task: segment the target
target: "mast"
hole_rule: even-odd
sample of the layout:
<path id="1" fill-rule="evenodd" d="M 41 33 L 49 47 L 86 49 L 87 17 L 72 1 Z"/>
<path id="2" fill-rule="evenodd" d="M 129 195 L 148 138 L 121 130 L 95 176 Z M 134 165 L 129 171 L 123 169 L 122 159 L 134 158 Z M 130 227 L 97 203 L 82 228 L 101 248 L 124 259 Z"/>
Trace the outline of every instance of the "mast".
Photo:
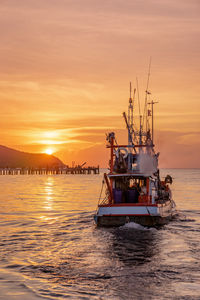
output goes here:
<path id="1" fill-rule="evenodd" d="M 130 81 L 130 95 L 129 99 L 128 114 L 128 125 L 129 129 L 128 134 L 128 144 L 131 145 L 132 145 L 132 141 L 133 127 L 133 106 L 132 91 L 132 85 Z"/>
<path id="2" fill-rule="evenodd" d="M 129 128 L 128 133 L 128 143 L 129 145 L 133 145 L 133 135 L 134 131 L 133 126 L 133 111 L 134 101 L 135 97 L 136 89 L 134 89 L 133 96 L 132 98 L 132 84 L 130 81 L 130 95 L 129 99 L 128 114 L 128 120 L 127 124 L 128 123 L 127 127 Z"/>
<path id="3" fill-rule="evenodd" d="M 140 114 L 140 123 L 139 136 L 139 145 L 142 145 L 142 117 Z"/>
<path id="4" fill-rule="evenodd" d="M 129 123 L 128 122 L 127 117 L 125 112 L 123 112 L 123 116 L 125 121 L 128 132 L 128 141 L 130 141 L 130 145 L 133 145 L 132 135 L 130 129 Z"/>

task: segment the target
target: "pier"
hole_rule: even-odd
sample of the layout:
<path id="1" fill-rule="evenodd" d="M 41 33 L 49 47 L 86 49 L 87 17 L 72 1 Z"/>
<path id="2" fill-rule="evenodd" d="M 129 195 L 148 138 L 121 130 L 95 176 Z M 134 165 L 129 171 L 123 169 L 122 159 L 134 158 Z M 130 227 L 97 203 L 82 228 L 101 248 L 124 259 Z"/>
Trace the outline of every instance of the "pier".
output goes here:
<path id="1" fill-rule="evenodd" d="M 66 167 L 58 168 L 60 167 L 54 168 L 0 168 L 0 175 L 48 175 L 75 174 L 99 174 L 99 166 L 95 167 L 94 166 L 90 167 L 83 167 L 77 166 L 75 167 Z"/>

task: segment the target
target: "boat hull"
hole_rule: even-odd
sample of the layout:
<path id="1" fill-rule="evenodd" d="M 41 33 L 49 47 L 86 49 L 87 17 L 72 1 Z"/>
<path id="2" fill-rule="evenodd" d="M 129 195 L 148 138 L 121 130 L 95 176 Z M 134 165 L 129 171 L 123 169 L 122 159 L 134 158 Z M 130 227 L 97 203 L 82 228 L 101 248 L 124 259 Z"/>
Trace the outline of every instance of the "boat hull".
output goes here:
<path id="1" fill-rule="evenodd" d="M 98 209 L 97 213 L 94 217 L 95 223 L 96 221 L 97 226 L 113 227 L 114 226 L 121 226 L 129 222 L 134 222 L 139 224 L 143 226 L 152 227 L 161 226 L 166 224 L 173 219 L 176 213 L 175 205 L 173 201 L 168 201 L 164 204 L 152 205 L 122 205 L 100 206 Z"/>
<path id="2" fill-rule="evenodd" d="M 126 223 L 133 222 L 137 223 L 143 226 L 152 227 L 161 226 L 166 224 L 174 217 L 170 216 L 165 217 L 155 216 L 130 216 L 126 215 L 128 216 L 95 216 L 95 222 L 97 226 L 110 227 L 116 227 L 125 225 Z"/>

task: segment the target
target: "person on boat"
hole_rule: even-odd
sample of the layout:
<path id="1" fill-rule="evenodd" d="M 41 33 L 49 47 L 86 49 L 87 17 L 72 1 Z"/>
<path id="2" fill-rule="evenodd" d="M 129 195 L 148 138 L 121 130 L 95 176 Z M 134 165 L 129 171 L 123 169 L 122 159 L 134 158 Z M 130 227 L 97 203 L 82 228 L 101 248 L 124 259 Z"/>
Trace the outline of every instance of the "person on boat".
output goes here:
<path id="1" fill-rule="evenodd" d="M 127 202 L 132 203 L 138 203 L 138 201 L 139 195 L 140 195 L 138 186 L 136 182 L 135 182 L 129 187 L 128 191 Z"/>
<path id="2" fill-rule="evenodd" d="M 145 185 L 144 184 L 141 188 L 141 193 L 142 195 L 146 195 L 147 191 L 147 189 Z"/>
<path id="3" fill-rule="evenodd" d="M 119 173 L 126 173 L 127 171 L 127 165 L 123 155 L 120 151 L 118 152 L 117 153 L 114 164 L 114 172 Z"/>

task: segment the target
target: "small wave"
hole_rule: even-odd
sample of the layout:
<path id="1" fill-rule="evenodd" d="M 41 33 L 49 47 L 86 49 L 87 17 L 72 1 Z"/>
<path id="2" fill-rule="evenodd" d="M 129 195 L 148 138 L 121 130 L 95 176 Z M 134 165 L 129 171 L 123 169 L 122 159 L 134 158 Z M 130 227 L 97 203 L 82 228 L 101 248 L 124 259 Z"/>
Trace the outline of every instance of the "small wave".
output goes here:
<path id="1" fill-rule="evenodd" d="M 181 218 L 183 217 L 178 217 L 178 221 L 183 222 L 193 222 L 197 221 L 195 219 L 185 218 L 187 217 Z"/>
<path id="2" fill-rule="evenodd" d="M 6 268 L 11 269 L 18 269 L 22 267 L 22 265 L 18 264 L 9 264 L 11 265 L 7 265 Z"/>
<path id="3" fill-rule="evenodd" d="M 148 228 L 137 223 L 133 222 L 128 222 L 130 223 L 127 223 L 119 228 L 124 229 L 132 229 L 146 231 L 157 231 L 157 229 L 155 228 Z"/>
<path id="4" fill-rule="evenodd" d="M 183 212 L 178 211 L 177 215 L 176 216 L 175 220 L 182 222 L 195 222 L 195 219 L 193 219 L 182 213 Z"/>

